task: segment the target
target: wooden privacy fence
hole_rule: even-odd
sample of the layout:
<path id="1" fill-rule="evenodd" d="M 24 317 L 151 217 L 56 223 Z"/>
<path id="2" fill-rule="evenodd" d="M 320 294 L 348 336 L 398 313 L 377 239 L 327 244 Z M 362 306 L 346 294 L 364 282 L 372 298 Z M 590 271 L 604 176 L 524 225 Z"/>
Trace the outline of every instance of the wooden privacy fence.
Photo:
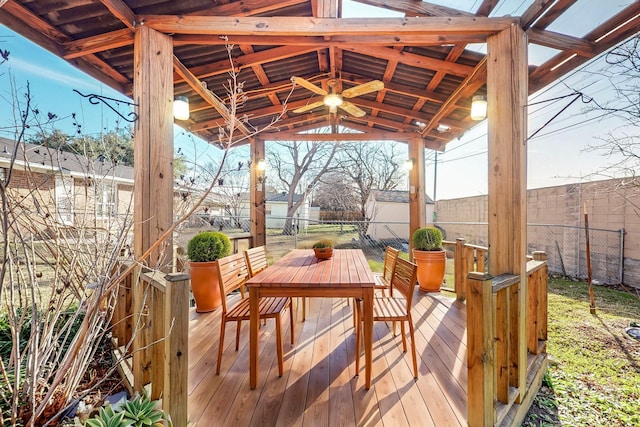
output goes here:
<path id="1" fill-rule="evenodd" d="M 121 360 L 121 372 L 130 390 L 140 392 L 146 391 L 152 399 L 162 399 L 163 410 L 170 415 L 174 426 L 186 426 L 187 416 L 188 346 L 189 299 L 190 291 L 189 275 L 181 273 L 168 274 L 158 271 L 149 271 L 141 272 L 139 268 L 134 268 L 119 285 L 117 299 L 112 320 L 112 335 L 114 339 L 114 347 Z M 120 271 L 125 271 L 128 266 L 122 265 Z"/>

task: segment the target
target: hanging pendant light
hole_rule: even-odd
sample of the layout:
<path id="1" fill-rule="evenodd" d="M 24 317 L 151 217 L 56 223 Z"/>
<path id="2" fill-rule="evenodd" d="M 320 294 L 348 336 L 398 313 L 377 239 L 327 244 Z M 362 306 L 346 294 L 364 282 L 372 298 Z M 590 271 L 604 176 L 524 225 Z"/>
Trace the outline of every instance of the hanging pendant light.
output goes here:
<path id="1" fill-rule="evenodd" d="M 175 96 L 173 108 L 174 118 L 178 120 L 189 120 L 189 101 L 188 97 L 184 96 Z"/>
<path id="2" fill-rule="evenodd" d="M 487 115 L 487 101 L 485 96 L 479 95 L 475 95 L 472 99 L 471 111 L 470 118 L 475 121 L 479 121 L 485 119 Z"/>

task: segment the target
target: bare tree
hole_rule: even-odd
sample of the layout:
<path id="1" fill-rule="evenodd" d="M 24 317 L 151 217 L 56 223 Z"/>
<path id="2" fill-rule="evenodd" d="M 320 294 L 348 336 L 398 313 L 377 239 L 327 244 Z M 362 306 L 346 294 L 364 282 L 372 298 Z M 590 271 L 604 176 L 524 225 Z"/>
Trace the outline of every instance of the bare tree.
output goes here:
<path id="1" fill-rule="evenodd" d="M 65 207 L 56 200 L 55 178 L 64 172 L 58 158 L 66 156 L 58 150 L 46 147 L 49 165 L 45 179 L 36 179 L 44 173 L 33 173 L 24 154 L 27 134 L 37 128 L 41 135 L 46 135 L 43 118 L 33 105 L 28 84 L 24 97 L 19 98 L 12 82 L 8 111 L 13 111 L 16 132 L 14 137 L 15 143 L 10 149 L 10 164 L 0 180 L 0 200 L 2 207 L 0 219 L 0 249 L 3 255 L 0 271 L 0 304 L 11 334 L 11 346 L 8 357 L 0 357 L 0 425 L 49 425 L 57 421 L 74 399 L 81 398 L 77 389 L 95 354 L 98 344 L 109 330 L 118 286 L 137 266 L 145 265 L 147 257 L 170 237 L 178 227 L 198 209 L 219 180 L 229 147 L 272 126 L 286 110 L 286 101 L 281 114 L 268 126 L 239 137 L 235 133 L 244 94 L 233 70 L 228 81 L 227 119 L 224 127 L 220 129 L 218 145 L 223 148 L 219 169 L 211 178 L 210 185 L 160 237 L 138 258 L 122 269 L 115 268 L 122 248 L 127 242 L 131 225 L 130 204 L 127 209 L 127 220 L 112 227 L 98 227 L 96 219 L 98 205 L 104 210 L 110 202 L 108 198 L 97 199 L 104 194 L 109 175 L 96 173 L 105 164 L 96 159 L 84 160 L 83 176 L 90 178 L 91 185 L 87 185 L 79 192 L 65 185 L 60 187 L 69 198 L 83 200 L 83 212 L 74 212 L 75 218 L 83 220 L 70 225 L 59 222 Z M 49 281 L 51 292 L 43 292 L 43 280 Z M 142 325 L 141 319 L 133 319 L 133 324 Z M 165 260 L 172 260 L 170 253 L 165 255 Z M 115 364 L 108 368 L 113 372 Z"/>
<path id="2" fill-rule="evenodd" d="M 342 173 L 328 173 L 321 181 L 314 190 L 315 197 L 314 202 L 319 207 L 324 210 L 336 212 L 343 220 L 345 212 L 353 212 L 359 209 L 358 198 L 354 190 L 353 183 L 349 181 Z"/>
<path id="3" fill-rule="evenodd" d="M 294 142 L 278 142 L 269 148 L 267 159 L 271 167 L 275 171 L 278 181 L 275 185 L 271 180 L 270 184 L 283 189 L 288 193 L 287 217 L 283 230 L 283 234 L 288 235 L 293 233 L 292 219 L 298 209 L 311 192 L 315 184 L 320 181 L 325 174 L 332 170 L 333 160 L 339 148 L 339 143 L 315 142 Z M 296 194 L 301 195 L 298 199 L 294 198 Z"/>
<path id="4" fill-rule="evenodd" d="M 358 206 L 363 223 L 359 231 L 361 239 L 366 234 L 371 217 L 367 209 L 367 202 L 373 190 L 391 190 L 397 188 L 401 181 L 401 166 L 397 159 L 402 157 L 396 144 L 384 142 L 379 144 L 369 143 L 365 144 L 357 143 L 349 143 L 340 154 L 339 162 L 342 173 L 349 177 L 353 184 Z"/>

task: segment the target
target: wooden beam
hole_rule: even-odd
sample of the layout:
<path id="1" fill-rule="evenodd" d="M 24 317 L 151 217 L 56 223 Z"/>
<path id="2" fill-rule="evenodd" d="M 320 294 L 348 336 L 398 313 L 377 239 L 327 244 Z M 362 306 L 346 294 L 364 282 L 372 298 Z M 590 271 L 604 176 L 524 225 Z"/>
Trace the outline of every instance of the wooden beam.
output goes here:
<path id="1" fill-rule="evenodd" d="M 283 106 L 271 106 L 254 110 L 243 111 L 239 112 L 244 116 L 245 114 L 250 120 L 254 118 L 276 115 L 281 113 L 283 109 Z M 202 121 L 189 127 L 189 130 L 194 132 L 207 129 L 216 128 L 220 126 L 224 126 L 224 119 L 214 119 L 212 120 Z M 308 104 L 308 100 L 306 99 L 287 103 L 287 110 L 290 111 Z"/>
<path id="2" fill-rule="evenodd" d="M 212 7 L 187 14 L 188 15 L 211 16 L 249 16 L 268 13 L 280 9 L 307 2 L 309 0 L 244 0 L 237 2 L 230 2 L 213 6 Z M 215 4 L 220 2 L 211 2 Z"/>
<path id="3" fill-rule="evenodd" d="M 411 86 L 403 85 L 390 81 L 382 80 L 385 84 L 385 90 L 394 92 L 404 96 L 412 96 L 419 99 L 424 99 L 431 102 L 438 103 L 442 103 L 448 99 L 447 95 L 428 89 L 422 89 Z M 341 75 L 343 80 L 347 80 L 356 84 L 361 84 L 369 81 L 372 79 L 357 74 L 343 71 Z M 464 109 L 469 107 L 461 104 L 457 104 L 457 108 Z"/>
<path id="4" fill-rule="evenodd" d="M 8 0 L 0 10 L 0 23 L 27 37 L 49 51 L 58 56 L 62 56 L 64 51 L 62 44 L 71 40 L 67 36 L 13 0 Z M 126 77 L 119 73 L 95 55 L 91 54 L 82 58 L 77 62 L 70 61 L 72 65 L 119 91 L 126 93 L 126 86 L 131 83 Z"/>
<path id="5" fill-rule="evenodd" d="M 547 9 L 543 16 L 541 16 L 532 26 L 538 29 L 546 29 L 550 25 L 557 19 L 569 8 L 575 4 L 578 0 L 557 0 L 552 6 Z"/>
<path id="6" fill-rule="evenodd" d="M 527 30 L 542 16 L 556 3 L 556 0 L 535 0 L 527 9 L 521 16 L 521 27 L 525 30 Z"/>
<path id="7" fill-rule="evenodd" d="M 84 56 L 94 53 L 116 48 L 132 45 L 134 40 L 133 33 L 128 29 L 122 29 L 82 39 L 67 42 L 63 44 L 64 53 L 63 58 L 67 60 Z"/>
<path id="8" fill-rule="evenodd" d="M 314 46 L 318 48 L 326 48 L 330 46 L 338 47 L 360 45 L 387 46 L 437 46 L 462 43 L 486 43 L 486 35 L 469 33 L 459 34 L 434 34 L 380 35 L 363 33 L 360 37 L 335 35 L 331 36 L 281 36 L 259 35 L 234 35 L 222 37 L 218 35 L 178 34 L 174 36 L 174 46 L 193 45 L 205 45 L 245 44 L 271 46 L 285 45 L 290 46 Z"/>
<path id="9" fill-rule="evenodd" d="M 559 50 L 570 50 L 589 58 L 593 57 L 595 48 L 596 48 L 595 43 L 583 39 L 562 34 L 546 30 L 539 30 L 535 28 L 530 28 L 527 32 L 529 42 Z"/>
<path id="10" fill-rule="evenodd" d="M 353 0 L 359 3 L 365 4 L 404 13 L 408 16 L 438 16 L 442 17 L 447 16 L 473 16 L 473 14 L 457 9 L 422 1 L 404 0 L 395 0 L 391 1 L 385 0 Z"/>
<path id="11" fill-rule="evenodd" d="M 465 77 L 473 71 L 473 67 L 456 63 L 406 52 L 390 48 L 380 47 L 371 47 L 354 46 L 343 48 L 346 50 L 391 61 L 396 61 L 403 64 L 419 68 L 440 71 L 450 74 Z"/>
<path id="12" fill-rule="evenodd" d="M 136 18 L 134 13 L 124 1 L 120 0 L 100 0 L 103 5 L 118 19 L 126 26 L 129 30 L 134 31 L 136 26 Z"/>
<path id="13" fill-rule="evenodd" d="M 424 134 L 437 127 L 441 120 L 442 120 L 454 109 L 456 104 L 460 98 L 471 95 L 470 93 L 475 92 L 484 82 L 486 77 L 487 57 L 480 61 L 474 70 L 453 92 L 447 101 L 441 105 L 437 113 L 433 115 L 421 133 Z"/>
<path id="14" fill-rule="evenodd" d="M 499 0 L 483 0 L 483 1 L 476 11 L 476 15 L 479 16 L 489 16 L 490 14 L 498 4 Z"/>
<path id="15" fill-rule="evenodd" d="M 249 135 L 251 132 L 243 123 L 239 121 L 237 117 L 232 117 L 232 113 L 227 108 L 221 100 L 212 92 L 204 87 L 199 79 L 189 71 L 187 67 L 182 64 L 178 58 L 174 56 L 173 59 L 174 68 L 179 75 L 189 84 L 193 90 L 213 107 L 225 120 L 225 122 L 230 122 L 233 120 L 234 127 L 238 129 L 245 135 Z"/>
<path id="16" fill-rule="evenodd" d="M 226 17 L 216 17 L 165 15 L 139 15 L 141 23 L 162 32 L 180 34 L 194 34 L 222 36 L 245 35 L 300 36 L 343 36 L 360 37 L 368 34 L 385 35 L 430 34 L 434 35 L 453 34 L 479 34 L 490 35 L 507 28 L 512 24 L 518 22 L 518 19 L 509 17 L 498 18 L 466 17 L 443 18 L 439 17 L 375 18 L 344 18 L 340 19 L 324 18 L 307 18 L 293 19 L 289 17 L 237 17 L 233 19 Z"/>
<path id="17" fill-rule="evenodd" d="M 349 100 L 360 107 L 372 109 L 378 109 L 378 110 L 397 115 L 403 118 L 410 117 L 416 120 L 423 122 L 428 122 L 431 116 L 421 112 L 415 111 L 408 109 L 387 104 L 379 103 L 372 101 L 367 100 L 363 98 L 356 97 Z"/>
<path id="18" fill-rule="evenodd" d="M 367 133 L 314 133 L 281 132 L 273 133 L 262 133 L 261 138 L 270 141 L 314 141 L 321 142 L 344 141 L 386 141 L 390 140 L 397 141 L 407 141 L 412 138 L 416 137 L 416 133 L 397 133 L 380 131 L 373 129 Z"/>
<path id="19" fill-rule="evenodd" d="M 237 71 L 245 68 L 263 64 L 314 51 L 318 48 L 314 46 L 299 46 L 297 47 L 284 46 L 266 50 L 255 53 L 241 56 L 233 59 L 233 65 Z M 228 58 L 217 62 L 192 68 L 191 72 L 196 76 L 201 79 L 226 73 L 231 70 L 232 64 Z M 179 76 L 175 83 L 183 81 Z"/>
<path id="20" fill-rule="evenodd" d="M 640 32 L 640 2 L 635 2 L 603 23 L 582 38 L 595 43 L 593 57 L 601 54 L 617 44 Z M 590 59 L 570 52 L 562 52 L 550 59 L 530 73 L 529 80 L 529 87 L 530 93 L 537 91 Z"/>

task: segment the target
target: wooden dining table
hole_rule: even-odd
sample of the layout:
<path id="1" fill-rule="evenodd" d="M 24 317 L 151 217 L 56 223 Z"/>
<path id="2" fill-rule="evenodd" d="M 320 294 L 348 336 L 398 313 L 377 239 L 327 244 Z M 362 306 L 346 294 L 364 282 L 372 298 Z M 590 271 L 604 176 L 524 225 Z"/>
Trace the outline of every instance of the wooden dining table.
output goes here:
<path id="1" fill-rule="evenodd" d="M 255 390 L 258 380 L 258 364 L 259 298 L 270 296 L 295 297 L 358 298 L 363 299 L 363 313 L 364 327 L 363 336 L 365 351 L 365 388 L 369 389 L 371 385 L 373 313 L 374 278 L 364 254 L 361 249 L 334 249 L 332 258 L 321 260 L 315 257 L 312 249 L 295 249 L 258 274 L 247 281 L 250 301 L 250 388 Z"/>

